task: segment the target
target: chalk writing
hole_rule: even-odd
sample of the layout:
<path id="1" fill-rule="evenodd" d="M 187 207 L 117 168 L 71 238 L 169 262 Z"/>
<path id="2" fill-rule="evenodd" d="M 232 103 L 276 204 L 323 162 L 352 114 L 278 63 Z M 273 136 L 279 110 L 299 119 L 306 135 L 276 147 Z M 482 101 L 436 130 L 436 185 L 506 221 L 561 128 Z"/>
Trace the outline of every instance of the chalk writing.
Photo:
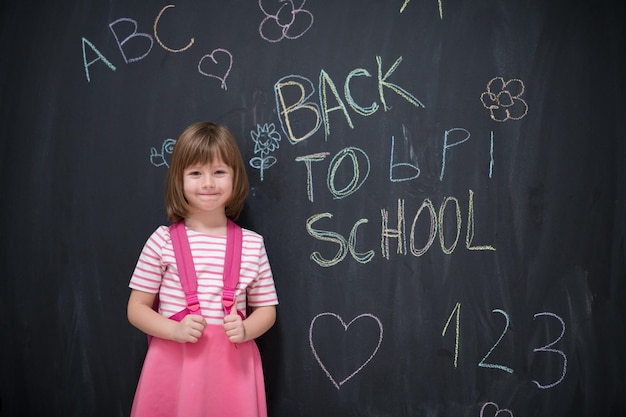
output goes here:
<path id="1" fill-rule="evenodd" d="M 491 312 L 496 312 L 502 314 L 505 318 L 506 322 L 503 330 L 498 340 L 494 344 L 489 351 L 478 364 L 479 367 L 492 368 L 499 369 L 505 371 L 509 373 L 513 373 L 513 370 L 511 368 L 501 365 L 497 364 L 493 364 L 485 362 L 488 357 L 493 351 L 500 342 L 509 328 L 510 320 L 508 314 L 504 311 L 500 309 L 495 309 Z"/>
<path id="2" fill-rule="evenodd" d="M 147 34 L 137 32 L 138 26 L 137 22 L 135 20 L 128 18 L 120 18 L 109 24 L 109 27 L 115 38 L 120 52 L 126 63 L 130 63 L 138 61 L 146 57 L 152 49 L 153 45 L 153 40 L 151 36 Z M 148 49 L 143 55 L 129 58 L 124 50 L 124 47 L 129 41 L 146 40 L 150 43 Z M 133 31 L 120 42 L 115 26 L 122 23 L 130 23 L 133 27 Z"/>
<path id="3" fill-rule="evenodd" d="M 411 228 L 409 247 L 412 255 L 418 257 L 424 255 L 434 241 L 437 231 L 437 218 L 435 208 L 431 200 L 427 198 L 424 199 L 413 220 Z M 416 248 L 415 243 L 415 232 L 416 224 L 424 208 L 428 210 L 430 223 L 428 238 L 425 245 L 421 248 Z M 404 213 L 404 200 L 401 208 L 399 205 L 398 213 Z M 387 238 L 385 253 L 389 254 L 388 242 Z M 402 219 L 398 219 L 398 224 L 401 224 Z M 387 217 L 385 218 L 385 223 L 388 224 Z"/>
<path id="4" fill-rule="evenodd" d="M 437 0 L 439 13 L 440 19 L 443 19 L 443 13 L 442 0 Z M 400 9 L 400 13 L 403 13 L 408 4 L 411 0 L 404 0 L 403 4 Z"/>
<path id="5" fill-rule="evenodd" d="M 455 339 L 454 356 L 454 367 L 457 368 L 458 362 L 459 347 L 460 333 L 460 318 L 461 304 L 457 302 L 448 319 L 443 329 L 442 333 L 442 337 L 444 336 L 447 330 L 449 324 L 456 311 Z"/>
<path id="6" fill-rule="evenodd" d="M 276 131 L 275 125 L 272 123 L 266 123 L 263 125 L 257 125 L 256 131 L 251 131 L 251 138 L 255 144 L 254 151 L 255 154 L 260 154 L 260 156 L 254 157 L 249 161 L 250 165 L 251 166 L 259 170 L 261 182 L 264 178 L 264 171 L 274 165 L 278 161 L 275 157 L 269 154 L 279 148 L 279 143 L 281 139 L 280 133 Z"/>
<path id="7" fill-rule="evenodd" d="M 326 375 L 337 389 L 339 390 L 342 385 L 352 378 L 368 364 L 376 354 L 383 340 L 383 326 L 381 321 L 374 315 L 366 313 L 359 315 L 346 324 L 344 320 L 337 314 L 329 312 L 326 312 L 316 315 L 311 322 L 309 330 L 309 343 L 314 357 L 317 362 Z M 374 320 L 378 328 L 378 339 L 376 345 L 367 359 L 361 364 L 349 375 L 340 381 L 337 381 L 320 358 L 315 346 L 314 339 L 314 328 L 317 320 L 322 317 L 330 317 L 336 319 L 340 323 L 343 328 L 344 334 L 356 322 L 360 320 Z M 350 347 L 353 349 L 357 349 L 361 347 L 355 345 Z"/>
<path id="8" fill-rule="evenodd" d="M 369 175 L 370 165 L 370 159 L 363 149 L 353 147 L 348 147 L 343 149 L 334 157 L 328 169 L 327 184 L 329 190 L 335 199 L 343 198 L 357 191 L 363 184 Z M 417 179 L 421 173 L 418 162 L 414 160 L 412 151 L 396 152 L 396 137 L 391 135 L 391 148 L 388 173 L 390 182 L 403 182 Z M 457 146 L 469 140 L 471 134 L 466 129 L 460 128 L 445 130 L 442 149 L 442 167 L 440 173 L 440 180 L 443 181 L 446 168 L 446 156 L 450 148 Z M 313 171 L 313 162 L 320 162 L 325 160 L 329 152 L 318 152 L 313 154 L 300 156 L 294 159 L 298 162 L 304 162 L 307 174 L 307 197 L 310 201 L 314 202 L 313 185 L 314 176 Z M 341 190 L 337 190 L 334 183 L 334 174 L 343 160 L 342 159 L 349 156 L 353 164 L 351 185 Z M 493 132 L 491 132 L 489 147 L 489 163 L 488 176 L 492 179 L 494 163 L 494 145 Z M 410 154 L 404 158 L 411 158 L 410 162 L 396 162 L 397 154 Z M 450 140 L 451 133 L 463 132 L 461 139 Z M 403 137 L 407 140 L 406 126 L 403 126 Z M 360 171 L 362 167 L 366 167 L 366 173 L 361 176 Z"/>
<path id="9" fill-rule="evenodd" d="M 327 181 L 328 187 L 335 199 L 340 199 L 348 196 L 357 191 L 363 184 L 369 175 L 370 171 L 370 163 L 369 158 L 365 152 L 361 149 L 356 147 L 347 147 L 336 154 L 331 161 L 328 172 Z M 337 171 L 347 157 L 352 162 L 352 176 L 349 183 L 340 189 L 337 189 L 335 180 Z M 361 175 L 360 166 L 364 164 L 359 164 L 359 155 L 365 162 L 366 171 Z"/>
<path id="10" fill-rule="evenodd" d="M 415 160 L 413 149 L 405 147 L 404 152 L 396 152 L 396 138 L 392 134 L 391 141 L 391 147 L 389 171 L 389 178 L 391 182 L 396 182 L 409 181 L 417 178 L 422 174 L 418 164 Z M 450 150 L 457 146 L 468 142 L 471 137 L 470 132 L 466 129 L 458 127 L 444 130 L 443 141 L 441 152 L 441 167 L 439 177 L 440 181 L 443 181 L 447 166 L 447 157 Z M 494 135 L 492 130 L 490 137 L 489 144 L 489 157 L 488 176 L 492 179 L 495 161 L 494 156 Z M 402 128 L 402 136 L 405 143 L 409 144 L 409 131 L 403 123 Z M 395 159 L 401 155 L 410 158 L 411 162 L 395 162 Z M 398 171 L 406 172 L 402 177 Z"/>
<path id="11" fill-rule="evenodd" d="M 491 402 L 485 402 L 481 408 L 479 417 L 504 417 L 507 415 L 510 417 L 514 417 L 513 412 L 508 409 L 500 409 L 498 404 Z M 489 414 L 484 414 L 485 410 L 489 407 L 490 408 L 492 407 L 496 409 L 492 412 L 489 412 Z"/>
<path id="12" fill-rule="evenodd" d="M 320 109 L 318 104 L 314 102 L 308 102 L 315 92 L 314 84 L 308 79 L 298 75 L 288 75 L 280 79 L 275 83 L 274 87 L 276 103 L 276 107 L 279 112 L 279 120 L 282 128 L 290 142 L 294 144 L 305 140 L 314 134 L 321 126 Z M 315 117 L 313 127 L 301 136 L 294 132 L 291 121 L 290 114 L 298 110 L 309 110 Z M 295 86 L 299 93 L 299 97 L 293 104 L 287 105 L 286 98 L 285 89 L 293 90 Z M 305 88 L 304 82 L 310 88 Z M 299 124 L 303 124 L 302 119 Z"/>
<path id="13" fill-rule="evenodd" d="M 444 136 L 443 149 L 442 160 L 440 176 L 440 181 L 442 181 L 444 176 L 446 165 L 446 157 L 448 149 L 452 147 L 457 146 L 469 140 L 470 136 L 470 132 L 465 129 L 461 128 L 453 128 L 444 132 Z M 449 138 L 451 134 L 457 132 L 463 132 L 464 134 L 462 139 L 451 142 L 449 142 Z"/>
<path id="14" fill-rule="evenodd" d="M 83 57 L 83 61 L 86 77 L 88 82 L 92 81 L 91 80 L 89 71 L 89 67 L 99 61 L 103 61 L 112 71 L 116 71 L 116 67 L 108 60 L 106 58 L 88 39 L 82 37 L 81 42 Z M 85 49 L 85 45 L 88 45 L 91 49 L 98 57 L 87 62 L 87 53 Z"/>
<path id="15" fill-rule="evenodd" d="M 466 142 L 470 139 L 471 135 L 469 131 L 463 128 L 452 128 L 444 132 L 444 136 L 442 154 L 442 161 L 440 175 L 440 181 L 443 181 L 446 167 L 446 158 L 449 149 Z M 494 159 L 494 140 L 493 131 L 491 131 L 489 147 L 489 178 L 492 178 L 495 160 Z M 451 135 L 458 136 L 459 140 L 450 140 Z M 460 132 L 460 136 L 456 135 Z"/>
<path id="16" fill-rule="evenodd" d="M 153 49 L 154 39 L 165 50 L 172 53 L 180 53 L 188 50 L 195 44 L 195 38 L 192 37 L 185 47 L 175 49 L 165 45 L 158 31 L 158 25 L 165 11 L 174 8 L 174 5 L 166 5 L 158 12 L 153 25 L 153 35 L 138 31 L 138 21 L 125 17 L 117 19 L 109 24 L 109 28 L 113 35 L 123 59 L 126 64 L 138 62 L 146 58 Z M 227 90 L 226 80 L 231 70 L 233 63 L 233 56 L 228 50 L 221 48 L 215 48 L 209 53 L 202 56 L 198 62 L 197 69 L 198 73 L 204 76 L 218 79 L 222 89 Z M 83 63 L 87 81 L 91 81 L 89 67 L 101 61 L 110 69 L 114 71 L 117 69 L 103 53 L 99 51 L 93 43 L 83 36 L 82 43 Z M 208 70 L 202 67 L 210 64 L 205 64 L 205 60 L 210 60 L 213 64 L 218 66 L 218 70 Z M 87 59 L 86 46 L 97 56 L 91 60 Z"/>
<path id="17" fill-rule="evenodd" d="M 387 209 L 381 209 L 381 215 L 382 219 L 381 226 L 381 250 L 382 256 L 389 261 L 389 240 L 390 238 L 398 240 L 396 252 L 398 254 L 406 254 L 406 237 L 404 217 L 405 207 L 404 199 L 398 199 L 397 216 L 397 229 L 392 229 L 388 227 L 389 221 L 389 214 Z"/>
<path id="18" fill-rule="evenodd" d="M 395 136 L 392 135 L 391 140 L 391 148 L 389 168 L 389 180 L 392 182 L 400 182 L 407 181 L 415 179 L 419 177 L 421 171 L 417 163 L 413 164 L 405 162 L 399 163 L 394 163 L 395 145 Z M 394 176 L 394 170 L 399 168 L 408 168 L 408 170 L 415 173 L 411 176 L 401 177 Z M 403 125 L 403 130 L 407 129 Z M 405 137 L 406 139 L 406 132 Z"/>
<path id="19" fill-rule="evenodd" d="M 333 111 L 341 111 L 345 117 L 349 127 L 353 129 L 354 126 L 346 106 L 341 99 L 334 83 L 326 71 L 322 69 L 319 76 L 319 93 L 321 106 L 323 110 L 322 119 L 324 123 L 325 131 L 325 138 L 330 134 L 330 127 L 329 114 Z M 328 93 L 329 89 L 337 103 L 335 107 L 329 107 L 328 102 Z"/>
<path id="20" fill-rule="evenodd" d="M 439 234 L 439 240 L 442 251 L 447 254 L 453 253 L 460 237 L 462 222 L 460 203 L 458 199 L 452 196 L 447 196 L 441 204 L 438 213 L 430 199 L 424 199 L 413 220 L 410 232 L 410 253 L 415 256 L 423 256 L 432 245 L 437 234 Z M 381 248 L 383 257 L 389 259 L 390 252 L 388 239 L 398 239 L 396 254 L 407 255 L 405 224 L 405 207 L 403 199 L 398 199 L 397 227 L 393 229 L 389 226 L 388 209 L 381 209 L 382 227 L 382 237 Z M 467 229 L 465 241 L 465 245 L 468 250 L 495 251 L 495 247 L 491 245 L 473 245 L 475 229 L 474 210 L 474 191 L 469 189 L 467 224 Z M 424 209 L 427 209 L 430 221 L 427 243 L 421 248 L 415 248 L 415 231 L 417 222 Z M 444 219 L 448 203 L 454 204 L 456 227 L 456 234 L 453 242 L 446 247 L 444 232 Z"/>
<path id="21" fill-rule="evenodd" d="M 332 159 L 329 165 L 327 175 L 327 187 L 335 199 L 342 199 L 356 192 L 368 178 L 370 172 L 371 166 L 368 155 L 361 149 L 357 147 L 346 147 L 338 152 Z M 310 201 L 314 201 L 312 179 L 312 162 L 316 162 L 323 161 L 329 153 L 326 152 L 309 155 L 300 156 L 295 159 L 298 162 L 304 162 L 307 172 L 307 196 Z M 351 164 L 351 176 L 347 185 L 338 189 L 336 185 L 336 175 L 347 157 Z M 361 167 L 365 168 L 363 173 Z"/>
<path id="22" fill-rule="evenodd" d="M 310 258 L 319 265 L 323 267 L 329 267 L 337 264 L 345 258 L 347 254 L 347 246 L 348 244 L 345 238 L 339 233 L 330 231 L 315 229 L 311 226 L 320 219 L 325 218 L 331 218 L 334 216 L 330 213 L 321 213 L 309 217 L 306 222 L 306 228 L 308 233 L 315 238 L 319 240 L 335 243 L 339 245 L 339 250 L 332 259 L 325 259 L 320 253 L 316 251 L 311 254 Z"/>
<path id="23" fill-rule="evenodd" d="M 494 133 L 492 130 L 490 133 L 490 155 L 489 174 L 489 178 L 492 178 L 494 165 L 495 162 L 494 157 Z"/>
<path id="24" fill-rule="evenodd" d="M 462 222 L 460 208 L 460 202 L 454 197 L 446 197 L 440 206 L 438 213 L 430 199 L 425 199 L 415 215 L 409 235 L 411 255 L 418 257 L 423 255 L 429 250 L 435 239 L 436 235 L 440 235 L 439 242 L 442 251 L 447 254 L 452 254 L 455 250 L 460 237 L 461 226 Z M 313 227 L 320 219 L 333 219 L 332 213 L 326 212 L 310 216 L 306 222 L 306 231 L 315 239 L 335 244 L 339 247 L 335 255 L 329 259 L 322 256 L 319 251 L 315 251 L 310 255 L 310 259 L 322 267 L 328 267 L 336 265 L 345 259 L 349 252 L 358 263 L 366 263 L 372 260 L 374 254 L 373 249 L 363 253 L 356 251 L 357 239 L 357 231 L 360 226 L 369 222 L 367 218 L 358 219 L 352 228 L 348 240 L 339 232 Z M 396 253 L 400 255 L 407 255 L 407 237 L 405 215 L 405 199 L 397 199 L 397 228 L 390 227 L 389 210 L 381 209 L 381 225 L 380 242 L 381 254 L 385 259 L 390 260 L 390 239 L 397 239 Z M 479 251 L 496 251 L 495 247 L 491 245 L 474 246 L 474 207 L 473 202 L 474 192 L 469 190 L 468 214 L 467 221 L 468 226 L 465 242 L 465 249 Z M 455 208 L 456 230 L 455 240 L 448 245 L 443 236 L 446 207 L 449 203 L 453 203 Z M 415 239 L 416 223 L 425 208 L 429 215 L 430 225 L 426 244 L 420 248 L 416 248 Z"/>
<path id="25" fill-rule="evenodd" d="M 153 147 L 150 150 L 150 160 L 151 164 L 157 167 L 164 166 L 169 167 L 168 161 L 166 158 L 166 154 L 172 154 L 176 139 L 167 138 L 162 144 L 160 151 Z"/>
<path id="26" fill-rule="evenodd" d="M 358 262 L 362 264 L 366 264 L 372 260 L 375 254 L 373 250 L 361 253 L 356 251 L 356 237 L 358 228 L 361 224 L 368 223 L 368 219 L 358 219 L 355 223 L 351 231 L 349 238 L 348 249 L 352 257 Z"/>
<path id="27" fill-rule="evenodd" d="M 307 195 L 308 199 L 312 202 L 314 201 L 313 193 L 313 189 L 312 172 L 311 162 L 321 161 L 324 160 L 327 155 L 329 155 L 329 152 L 322 152 L 309 155 L 296 157 L 295 160 L 298 162 L 304 162 L 306 167 L 307 174 L 306 178 L 307 182 Z"/>
<path id="28" fill-rule="evenodd" d="M 358 68 L 349 73 L 344 82 L 344 97 L 341 97 L 335 83 L 326 71 L 322 69 L 319 76 L 318 86 L 319 104 L 310 100 L 316 92 L 314 85 L 308 78 L 300 75 L 288 75 L 281 78 L 274 85 L 277 113 L 284 133 L 292 144 L 297 144 L 309 138 L 318 131 L 322 124 L 324 125 L 325 140 L 327 140 L 331 130 L 329 114 L 334 111 L 340 111 L 350 128 L 355 128 L 349 114 L 348 107 L 358 114 L 365 116 L 369 116 L 375 113 L 379 107 L 377 101 L 366 107 L 356 103 L 352 96 L 350 85 L 354 77 L 361 76 L 371 77 L 370 73 L 366 69 Z M 404 59 L 400 56 L 387 71 L 383 72 L 382 60 L 381 56 L 376 56 L 377 68 L 377 92 L 385 112 L 392 109 L 387 103 L 385 92 L 390 90 L 397 94 L 416 107 L 425 108 L 424 104 L 406 89 L 388 80 Z M 294 131 L 295 125 L 292 121 L 292 114 L 297 112 L 297 121 L 301 125 L 305 124 L 308 129 L 303 132 Z M 328 100 L 332 96 L 336 103 L 333 107 L 329 107 Z M 294 86 L 297 93 L 293 94 Z M 306 124 L 302 121 L 312 121 Z M 344 99 L 348 105 L 344 104 Z"/>
<path id="29" fill-rule="evenodd" d="M 468 213 L 468 223 L 466 237 L 466 248 L 470 250 L 483 250 L 496 251 L 495 247 L 491 245 L 483 245 L 473 246 L 473 241 L 475 229 L 474 220 L 474 192 L 470 188 L 469 192 Z"/>
<path id="30" fill-rule="evenodd" d="M 176 7 L 173 5 L 165 5 L 161 10 L 157 16 L 154 23 L 153 28 L 154 37 L 162 48 L 170 52 L 174 53 L 186 51 L 188 49 L 194 44 L 195 38 L 192 37 L 187 45 L 179 49 L 173 49 L 166 46 L 161 40 L 158 34 L 157 27 L 159 21 L 166 9 Z"/>
<path id="31" fill-rule="evenodd" d="M 521 98 L 525 90 L 524 81 L 517 79 L 512 79 L 505 82 L 502 77 L 495 77 L 488 82 L 486 91 L 481 94 L 480 99 L 484 107 L 489 110 L 491 119 L 498 122 L 504 122 L 508 120 L 519 120 L 526 116 L 528 110 L 528 106 L 524 99 Z"/>
<path id="32" fill-rule="evenodd" d="M 560 350 L 556 349 L 551 349 L 552 346 L 561 340 L 565 333 L 565 323 L 563 319 L 557 315 L 553 313 L 547 312 L 542 312 L 534 314 L 534 319 L 541 316 L 547 316 L 556 318 L 560 322 L 561 326 L 561 332 L 558 338 L 546 345 L 542 347 L 533 349 L 533 352 L 541 352 L 556 353 L 560 355 L 563 359 L 563 367 L 561 376 L 558 380 L 550 384 L 544 385 L 535 380 L 531 381 L 534 383 L 541 389 L 547 389 L 553 387 L 562 382 L 565 377 L 567 368 L 567 358 L 564 352 Z"/>
<path id="33" fill-rule="evenodd" d="M 296 7 L 293 0 L 279 0 L 278 9 L 273 13 L 268 11 L 267 5 L 271 1 L 258 0 L 259 7 L 265 15 L 259 26 L 259 33 L 262 39 L 272 43 L 278 42 L 284 39 L 288 39 L 292 40 L 300 37 L 312 27 L 314 20 L 313 14 L 303 8 L 306 0 L 302 0 L 300 6 Z"/>
<path id="34" fill-rule="evenodd" d="M 439 229 L 439 238 L 441 247 L 443 252 L 447 254 L 453 253 L 459 240 L 462 220 L 461 219 L 461 211 L 460 204 L 457 198 L 450 196 L 445 198 L 440 207 L 439 214 L 439 223 L 438 221 Z M 445 247 L 444 220 L 444 215 L 447 204 L 451 201 L 455 202 L 454 203 L 456 219 L 456 235 L 454 240 L 450 247 Z M 468 234 L 469 232 L 469 226 L 468 228 Z"/>
<path id="35" fill-rule="evenodd" d="M 558 337 L 544 346 L 533 349 L 533 353 L 542 352 L 559 355 L 563 361 L 562 369 L 560 377 L 555 381 L 549 384 L 542 384 L 536 380 L 531 381 L 540 389 L 547 389 L 555 386 L 562 382 L 565 377 L 567 370 L 567 355 L 561 350 L 551 348 L 562 339 L 565 333 L 565 323 L 563 319 L 555 313 L 547 312 L 541 312 L 535 314 L 532 318 L 543 317 L 552 317 L 557 319 L 561 325 L 561 331 Z M 505 318 L 505 324 L 500 336 L 487 353 L 478 364 L 479 367 L 497 369 L 510 373 L 515 373 L 512 368 L 499 364 L 488 363 L 486 361 L 503 339 L 509 328 L 510 324 L 510 316 L 503 310 L 499 309 L 495 309 L 491 312 L 502 314 Z M 461 304 L 457 302 L 447 320 L 442 332 L 442 338 L 445 334 L 452 319 L 456 314 L 456 333 L 455 344 L 454 367 L 457 368 L 459 351 L 460 337 L 460 322 Z"/>

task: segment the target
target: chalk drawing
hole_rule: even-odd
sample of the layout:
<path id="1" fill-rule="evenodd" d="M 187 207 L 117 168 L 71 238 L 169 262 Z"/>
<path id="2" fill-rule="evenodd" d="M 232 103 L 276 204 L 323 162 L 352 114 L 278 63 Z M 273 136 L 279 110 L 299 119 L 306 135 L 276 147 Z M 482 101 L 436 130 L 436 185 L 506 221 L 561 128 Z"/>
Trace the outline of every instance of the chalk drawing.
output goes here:
<path id="1" fill-rule="evenodd" d="M 366 366 L 370 362 L 377 352 L 382 342 L 383 336 L 383 326 L 380 320 L 376 316 L 367 313 L 356 316 L 353 320 L 346 324 L 340 316 L 334 313 L 328 312 L 321 313 L 314 317 L 311 323 L 309 331 L 309 341 L 312 352 L 316 360 L 324 372 L 331 381 L 335 387 L 339 390 L 342 385 L 352 378 Z M 313 330 L 316 322 L 319 318 L 325 316 L 331 316 L 338 320 L 343 327 L 343 330 L 347 332 L 349 327 L 358 320 L 365 319 L 371 319 L 375 321 L 379 329 L 379 338 L 376 346 L 367 360 L 366 360 L 355 370 L 348 376 L 339 382 L 338 382 L 328 370 L 320 358 L 315 348 L 313 337 Z"/>
<path id="2" fill-rule="evenodd" d="M 297 8 L 293 0 L 279 0 L 277 1 L 259 0 L 259 7 L 265 15 L 259 26 L 259 35 L 265 40 L 272 43 L 280 42 L 284 39 L 294 40 L 300 37 L 312 27 L 314 20 L 313 14 L 303 8 L 307 0 L 303 0 Z M 272 13 L 268 11 L 270 3 L 274 3 L 279 8 Z"/>
<path id="3" fill-rule="evenodd" d="M 523 81 L 518 79 L 512 79 L 505 82 L 502 77 L 495 77 L 488 82 L 486 91 L 481 94 L 480 99 L 484 107 L 489 110 L 491 119 L 498 122 L 505 122 L 508 120 L 519 120 L 526 116 L 528 112 L 528 105 L 521 97 L 525 91 L 525 87 Z"/>
<path id="4" fill-rule="evenodd" d="M 198 64 L 198 71 L 203 75 L 210 77 L 215 78 L 221 81 L 221 89 L 227 90 L 226 80 L 231 70 L 233 63 L 233 59 L 232 55 L 228 50 L 219 48 L 213 50 L 210 54 L 204 55 L 200 60 Z M 222 75 L 218 75 L 214 73 L 210 72 L 206 72 L 202 70 L 202 65 L 205 59 L 210 59 L 214 64 L 218 65 L 218 61 L 216 58 L 216 54 L 222 55 L 226 55 L 228 62 L 228 67 Z"/>
<path id="5" fill-rule="evenodd" d="M 166 155 L 168 154 L 172 154 L 176 141 L 175 139 L 167 138 L 162 144 L 160 151 L 153 147 L 150 150 L 150 163 L 156 167 L 165 166 L 169 168 L 169 164 Z"/>
<path id="6" fill-rule="evenodd" d="M 510 417 L 514 417 L 513 412 L 508 409 L 500 409 L 497 403 L 491 402 L 485 402 L 481 408 L 480 413 L 480 417 L 504 417 L 508 415 Z M 496 409 L 492 412 L 490 411 L 485 415 L 485 410 L 487 407 Z"/>
<path id="7" fill-rule="evenodd" d="M 261 182 L 264 178 L 264 171 L 274 165 L 278 161 L 275 157 L 269 154 L 279 148 L 279 143 L 281 140 L 281 135 L 276 129 L 274 123 L 266 123 L 262 125 L 257 125 L 256 131 L 251 131 L 251 138 L 255 144 L 254 151 L 255 154 L 260 154 L 260 156 L 253 157 L 249 162 L 250 166 L 259 170 Z"/>

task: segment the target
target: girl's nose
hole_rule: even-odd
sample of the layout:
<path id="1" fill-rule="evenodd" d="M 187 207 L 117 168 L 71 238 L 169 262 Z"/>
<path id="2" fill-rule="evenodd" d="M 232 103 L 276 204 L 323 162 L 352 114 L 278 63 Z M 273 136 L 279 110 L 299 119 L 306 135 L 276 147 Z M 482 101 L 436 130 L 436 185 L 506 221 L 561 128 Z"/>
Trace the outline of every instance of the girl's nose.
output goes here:
<path id="1" fill-rule="evenodd" d="M 206 188 L 213 188 L 214 186 L 214 178 L 210 175 L 208 175 L 204 177 L 203 186 Z"/>

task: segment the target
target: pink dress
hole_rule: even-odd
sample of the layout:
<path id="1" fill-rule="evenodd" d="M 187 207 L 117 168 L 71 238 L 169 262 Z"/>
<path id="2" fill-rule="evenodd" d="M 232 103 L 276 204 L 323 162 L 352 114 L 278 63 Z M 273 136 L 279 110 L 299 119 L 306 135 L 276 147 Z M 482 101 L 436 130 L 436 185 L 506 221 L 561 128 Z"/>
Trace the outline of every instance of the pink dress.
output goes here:
<path id="1" fill-rule="evenodd" d="M 264 381 L 261 359 L 256 343 L 252 340 L 241 344 L 234 344 L 229 341 L 222 327 L 223 313 L 221 302 L 221 292 L 225 237 L 208 235 L 188 230 L 189 241 L 198 278 L 198 294 L 202 313 L 208 324 L 200 340 L 196 343 L 181 343 L 152 337 L 145 359 L 132 408 L 131 417 L 267 417 Z M 130 284 L 131 288 L 160 294 L 160 312 L 168 317 L 186 305 L 177 272 L 168 228 L 162 225 L 149 238 L 140 256 Z M 253 307 L 277 304 L 277 297 L 262 237 L 256 233 L 243 229 L 241 275 L 237 290 L 238 311 L 245 311 L 247 305 Z"/>
<path id="2" fill-rule="evenodd" d="M 152 339 L 147 353 L 132 409 L 131 416 L 138 417 L 214 417 L 267 417 L 264 383 L 261 359 L 255 341 L 250 341 L 236 345 L 230 342 L 220 326 L 208 325 L 201 339 L 196 344 L 188 343 L 184 344 L 157 338 Z"/>

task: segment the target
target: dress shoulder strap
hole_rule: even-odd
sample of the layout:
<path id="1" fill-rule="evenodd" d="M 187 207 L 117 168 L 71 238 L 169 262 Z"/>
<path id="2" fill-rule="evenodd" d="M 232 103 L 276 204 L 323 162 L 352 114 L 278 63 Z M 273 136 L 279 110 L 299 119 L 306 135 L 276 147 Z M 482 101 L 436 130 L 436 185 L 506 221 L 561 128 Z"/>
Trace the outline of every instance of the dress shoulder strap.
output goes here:
<path id="1" fill-rule="evenodd" d="M 228 218 L 227 227 L 227 239 L 223 278 L 224 286 L 222 297 L 222 303 L 226 315 L 228 315 L 230 312 L 235 300 L 235 291 L 239 280 L 242 249 L 242 228 Z"/>
<path id="2" fill-rule="evenodd" d="M 179 273 L 182 288 L 185 294 L 187 304 L 187 308 L 191 313 L 200 314 L 200 307 L 197 292 L 197 278 L 195 268 L 184 221 L 181 220 L 169 226 L 176 259 L 176 263 Z"/>

